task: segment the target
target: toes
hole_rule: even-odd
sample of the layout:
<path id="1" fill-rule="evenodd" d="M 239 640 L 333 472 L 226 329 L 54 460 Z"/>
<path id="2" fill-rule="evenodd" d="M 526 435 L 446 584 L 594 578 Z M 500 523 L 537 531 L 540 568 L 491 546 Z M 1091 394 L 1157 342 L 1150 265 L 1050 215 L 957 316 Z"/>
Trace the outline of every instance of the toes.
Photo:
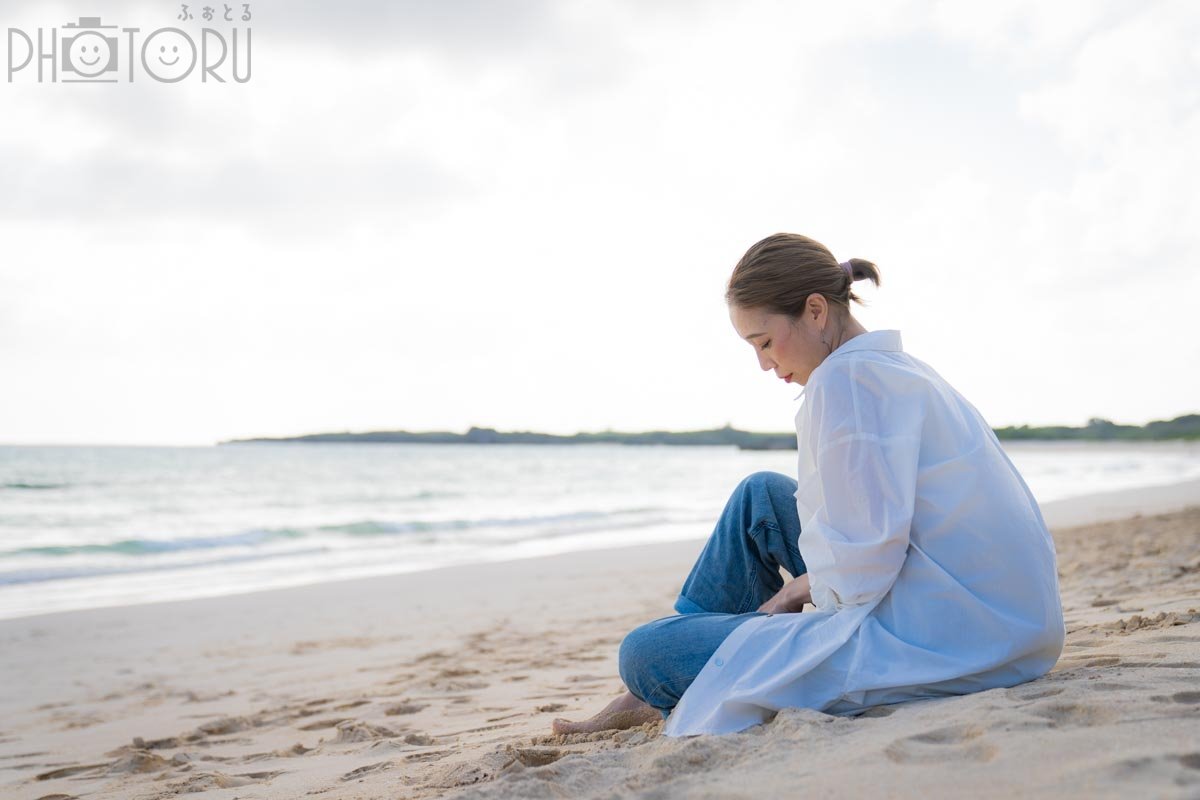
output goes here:
<path id="1" fill-rule="evenodd" d="M 575 730 L 578 726 L 578 724 L 562 718 L 556 718 L 552 723 L 552 729 L 556 734 L 570 733 L 575 732 Z"/>

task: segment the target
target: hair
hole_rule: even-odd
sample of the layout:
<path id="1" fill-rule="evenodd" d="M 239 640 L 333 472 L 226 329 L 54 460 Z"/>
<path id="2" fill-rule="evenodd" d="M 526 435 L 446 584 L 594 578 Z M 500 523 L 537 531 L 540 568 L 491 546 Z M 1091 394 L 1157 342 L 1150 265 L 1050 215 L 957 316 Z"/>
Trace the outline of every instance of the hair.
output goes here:
<path id="1" fill-rule="evenodd" d="M 852 281 L 865 278 L 880 286 L 879 268 L 872 262 L 857 258 L 850 259 L 852 277 L 824 245 L 808 237 L 790 233 L 778 233 L 761 240 L 749 248 L 734 268 L 725 293 L 726 303 L 744 308 L 763 308 L 770 312 L 796 317 L 802 314 L 807 298 L 814 293 L 820 293 L 832 304 L 849 312 L 849 301 L 853 300 L 865 306 L 866 302 L 852 291 Z"/>

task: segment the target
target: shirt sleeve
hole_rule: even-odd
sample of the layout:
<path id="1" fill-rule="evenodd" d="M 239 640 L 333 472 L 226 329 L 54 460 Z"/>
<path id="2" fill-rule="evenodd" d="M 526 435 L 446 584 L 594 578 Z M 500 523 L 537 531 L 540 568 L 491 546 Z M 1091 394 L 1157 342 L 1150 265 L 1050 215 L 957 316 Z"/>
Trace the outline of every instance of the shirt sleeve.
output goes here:
<path id="1" fill-rule="evenodd" d="M 802 447 L 808 447 L 811 474 L 805 476 L 796 497 L 801 505 L 802 530 L 798 544 L 808 572 L 813 603 L 819 610 L 838 609 L 871 603 L 890 591 L 906 558 L 915 503 L 924 404 L 917 393 L 897 389 L 869 362 L 852 361 L 831 366 L 813 392 L 806 393 L 806 402 L 813 403 L 806 430 L 799 433 Z M 804 515 L 806 501 L 811 513 Z"/>

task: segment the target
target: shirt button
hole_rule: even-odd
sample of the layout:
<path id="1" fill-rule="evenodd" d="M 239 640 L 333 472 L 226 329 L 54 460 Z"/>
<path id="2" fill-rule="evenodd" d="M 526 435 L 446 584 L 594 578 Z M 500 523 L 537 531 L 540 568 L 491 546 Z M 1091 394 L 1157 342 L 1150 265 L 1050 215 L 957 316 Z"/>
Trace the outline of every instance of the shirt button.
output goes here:
<path id="1" fill-rule="evenodd" d="M 721 658 L 716 658 L 714 662 L 714 664 L 718 667 L 719 667 L 723 666 L 724 662 L 725 661 Z"/>

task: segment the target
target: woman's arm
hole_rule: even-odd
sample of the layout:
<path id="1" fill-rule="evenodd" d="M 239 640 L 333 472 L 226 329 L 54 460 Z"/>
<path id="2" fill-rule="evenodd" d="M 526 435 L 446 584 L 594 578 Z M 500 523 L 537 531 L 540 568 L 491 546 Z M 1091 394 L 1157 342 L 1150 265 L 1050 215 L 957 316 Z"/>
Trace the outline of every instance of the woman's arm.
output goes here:
<path id="1" fill-rule="evenodd" d="M 798 500 L 809 505 L 807 519 L 802 512 L 802 531 L 797 544 L 808 570 L 812 602 L 822 610 L 872 603 L 891 589 L 906 557 L 915 505 L 919 455 L 925 405 L 919 392 L 904 391 L 902 382 L 890 380 L 886 365 L 851 361 L 827 373 L 808 401 L 814 403 L 811 428 L 806 443 L 812 456 L 813 473 L 805 476 L 797 494 Z"/>
<path id="2" fill-rule="evenodd" d="M 797 613 L 803 611 L 803 605 L 812 603 L 808 574 L 802 574 L 787 583 L 771 598 L 756 609 L 760 612 L 772 613 Z"/>

